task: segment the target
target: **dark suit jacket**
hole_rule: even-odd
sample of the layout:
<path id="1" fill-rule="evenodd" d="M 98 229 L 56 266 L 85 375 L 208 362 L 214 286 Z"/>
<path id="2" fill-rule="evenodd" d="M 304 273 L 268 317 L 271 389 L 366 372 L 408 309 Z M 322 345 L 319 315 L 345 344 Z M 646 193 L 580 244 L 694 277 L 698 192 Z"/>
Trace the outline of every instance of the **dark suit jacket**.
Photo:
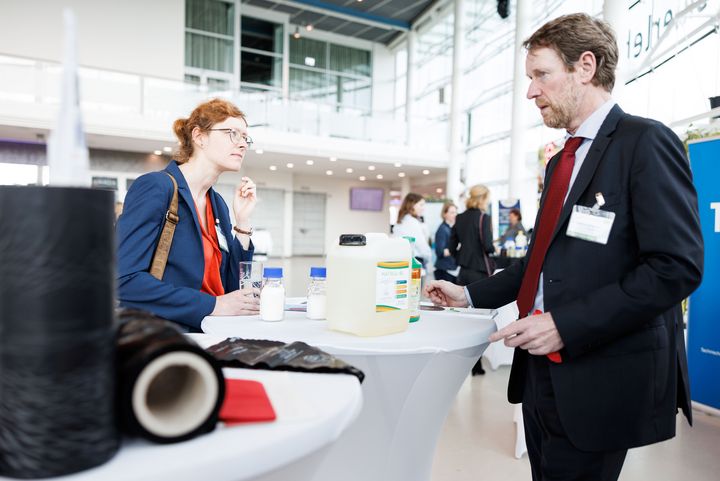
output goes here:
<path id="1" fill-rule="evenodd" d="M 481 211 L 476 208 L 471 208 L 458 215 L 455 223 L 451 231 L 449 246 L 450 253 L 454 256 L 458 265 L 464 268 L 488 273 L 482 255 L 483 250 L 489 254 L 494 252 L 492 228 L 492 224 L 490 216 L 486 215 L 483 218 L 483 233 L 484 245 L 481 245 L 480 234 L 480 221 Z"/>
<path id="2" fill-rule="evenodd" d="M 544 307 L 553 317 L 563 341 L 562 364 L 548 363 L 560 418 L 572 443 L 579 449 L 593 451 L 623 449 L 660 441 L 674 436 L 676 408 L 680 406 L 691 423 L 689 387 L 680 302 L 698 286 L 702 277 L 703 249 L 695 191 L 682 143 L 670 129 L 655 121 L 627 115 L 616 105 L 609 113 L 592 144 L 564 206 L 544 262 Z M 606 201 L 602 209 L 616 213 L 607 246 L 566 236 L 567 223 L 574 205 L 593 206 L 596 192 L 602 192 Z M 516 299 L 526 264 L 525 259 L 489 279 L 467 286 L 475 307 L 499 307 Z M 516 348 L 508 389 L 508 399 L 515 404 L 523 399 L 528 352 Z M 559 154 L 548 163 L 546 186 L 551 182 Z M 539 208 L 542 212 L 545 191 Z"/>
<path id="3" fill-rule="evenodd" d="M 435 235 L 435 246 L 436 260 L 435 267 L 440 270 L 451 271 L 457 268 L 456 261 L 452 255 L 446 257 L 444 254 L 444 249 L 449 248 L 449 242 L 451 234 L 451 227 L 444 220 L 438 228 Z"/>
<path id="4" fill-rule="evenodd" d="M 117 222 L 118 252 L 118 295 L 121 306 L 144 309 L 164 318 L 181 323 L 191 330 L 199 331 L 202 319 L 211 313 L 215 306 L 215 297 L 200 291 L 204 274 L 204 256 L 200 227 L 194 201 L 187 183 L 174 160 L 164 170 L 173 175 L 178 185 L 178 220 L 162 281 L 156 279 L 148 273 L 173 193 L 172 180 L 163 172 L 155 172 L 143 175 L 134 181 L 126 196 L 123 213 Z M 238 240 L 233 237 L 228 207 L 220 195 L 210 188 L 210 198 L 214 214 L 222 233 L 228 241 L 229 252 L 222 250 L 222 260 L 220 268 L 221 279 L 226 293 L 239 289 L 239 262 L 252 259 L 253 248 L 251 243 L 248 251 L 243 250 Z"/>

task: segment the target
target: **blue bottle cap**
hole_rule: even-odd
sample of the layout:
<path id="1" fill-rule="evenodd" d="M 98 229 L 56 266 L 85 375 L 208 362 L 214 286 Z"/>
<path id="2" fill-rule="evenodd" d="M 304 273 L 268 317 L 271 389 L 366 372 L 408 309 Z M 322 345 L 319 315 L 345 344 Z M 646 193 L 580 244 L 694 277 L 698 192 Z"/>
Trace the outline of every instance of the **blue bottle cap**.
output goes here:
<path id="1" fill-rule="evenodd" d="M 311 267 L 310 272 L 310 277 L 326 278 L 326 268 L 324 267 Z"/>
<path id="2" fill-rule="evenodd" d="M 268 267 L 264 268 L 264 277 L 267 278 L 282 278 L 283 276 L 283 269 L 280 267 Z"/>

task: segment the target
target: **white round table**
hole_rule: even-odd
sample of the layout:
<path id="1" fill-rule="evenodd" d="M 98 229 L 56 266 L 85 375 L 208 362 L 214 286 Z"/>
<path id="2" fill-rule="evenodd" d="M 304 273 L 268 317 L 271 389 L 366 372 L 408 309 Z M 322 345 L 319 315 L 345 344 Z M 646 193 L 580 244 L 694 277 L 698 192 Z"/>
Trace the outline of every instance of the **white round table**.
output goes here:
<path id="1" fill-rule="evenodd" d="M 331 443 L 356 419 L 361 409 L 362 395 L 357 377 L 347 375 L 317 374 L 239 369 L 224 369 L 225 377 L 260 381 L 264 386 L 278 417 L 274 422 L 250 423 L 229 427 L 220 426 L 213 432 L 182 443 L 160 445 L 139 439 L 126 439 L 115 457 L 103 465 L 72 475 L 47 479 L 61 481 L 195 481 L 202 480 L 225 481 L 259 481 L 312 480 Z M 12 479 L 0 477 L 0 481 Z"/>
<path id="2" fill-rule="evenodd" d="M 357 421 L 334 443 L 313 479 L 320 481 L 354 480 L 425 481 L 430 479 L 431 465 L 438 435 L 451 405 L 463 381 L 488 344 L 488 336 L 495 331 L 494 311 L 460 309 L 439 312 L 422 311 L 420 322 L 410 324 L 406 332 L 378 337 L 361 337 L 329 330 L 326 321 L 307 320 L 303 312 L 285 312 L 285 320 L 280 322 L 262 322 L 257 316 L 207 317 L 202 324 L 203 331 L 219 341 L 227 337 L 276 340 L 285 342 L 302 341 L 326 351 L 363 370 L 366 376 L 363 386 L 363 409 Z"/>

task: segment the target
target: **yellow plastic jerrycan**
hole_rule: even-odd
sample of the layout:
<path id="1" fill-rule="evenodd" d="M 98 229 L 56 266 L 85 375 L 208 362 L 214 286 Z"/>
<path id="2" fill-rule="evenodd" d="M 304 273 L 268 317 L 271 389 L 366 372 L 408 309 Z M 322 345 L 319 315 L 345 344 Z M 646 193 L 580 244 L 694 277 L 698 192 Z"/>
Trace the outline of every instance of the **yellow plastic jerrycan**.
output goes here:
<path id="1" fill-rule="evenodd" d="M 327 307 L 326 314 L 329 328 L 361 336 L 380 336 L 404 331 L 408 327 L 409 309 L 408 290 L 411 272 L 411 246 L 405 239 L 391 238 L 381 233 L 369 233 L 364 235 L 358 234 L 341 234 L 338 244 L 331 248 L 327 257 Z"/>

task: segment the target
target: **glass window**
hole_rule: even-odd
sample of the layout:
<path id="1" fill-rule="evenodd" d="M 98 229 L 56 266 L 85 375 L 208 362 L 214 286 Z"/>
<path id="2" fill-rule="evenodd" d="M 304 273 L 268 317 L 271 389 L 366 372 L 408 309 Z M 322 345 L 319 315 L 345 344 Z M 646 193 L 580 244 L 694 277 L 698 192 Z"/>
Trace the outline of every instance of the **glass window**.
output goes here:
<path id="1" fill-rule="evenodd" d="M 301 99 L 312 99 L 318 101 L 326 102 L 328 97 L 328 88 L 327 75 L 324 73 L 295 68 L 290 68 L 290 91 L 292 96 Z"/>
<path id="2" fill-rule="evenodd" d="M 189 28 L 223 35 L 234 36 L 234 4 L 219 0 L 186 0 L 186 27 Z"/>
<path id="3" fill-rule="evenodd" d="M 254 52 L 243 51 L 241 54 L 241 81 L 251 83 L 271 86 L 274 87 L 280 87 L 282 82 L 282 57 L 278 57 L 259 54 Z"/>
<path id="4" fill-rule="evenodd" d="M 283 50 L 283 29 L 282 25 L 250 17 L 243 16 L 241 20 L 241 45 L 248 48 L 281 54 Z"/>
<path id="5" fill-rule="evenodd" d="M 184 78 L 185 82 L 191 84 L 196 85 L 200 85 L 201 83 L 201 77 L 197 75 L 187 74 L 185 74 Z"/>
<path id="6" fill-rule="evenodd" d="M 345 108 L 367 111 L 371 108 L 371 55 L 369 51 L 343 46 L 306 38 L 295 39 L 290 37 L 290 95 L 296 98 L 302 98 L 337 106 L 338 110 Z"/>
<path id="7" fill-rule="evenodd" d="M 230 87 L 230 82 L 226 79 L 208 78 L 207 81 L 208 91 L 215 91 L 228 90 Z"/>
<path id="8" fill-rule="evenodd" d="M 370 61 L 370 51 L 357 49 L 340 45 L 330 44 L 330 63 L 329 68 L 334 71 L 344 73 L 367 76 L 371 76 Z"/>
<path id="9" fill-rule="evenodd" d="M 325 42 L 309 39 L 302 37 L 297 39 L 290 37 L 290 63 L 298 65 L 307 65 L 307 58 L 314 59 L 314 68 L 325 68 L 327 64 L 326 59 L 326 48 L 327 44 Z"/>
<path id="10" fill-rule="evenodd" d="M 218 71 L 225 72 L 233 72 L 233 41 L 222 39 L 186 32 L 185 61 L 186 66 Z"/>
<path id="11" fill-rule="evenodd" d="M 339 75 L 329 75 L 329 84 L 328 95 L 335 98 L 328 98 L 328 102 L 340 104 L 349 108 L 364 109 L 368 109 L 371 101 L 370 80 L 347 77 Z"/>

